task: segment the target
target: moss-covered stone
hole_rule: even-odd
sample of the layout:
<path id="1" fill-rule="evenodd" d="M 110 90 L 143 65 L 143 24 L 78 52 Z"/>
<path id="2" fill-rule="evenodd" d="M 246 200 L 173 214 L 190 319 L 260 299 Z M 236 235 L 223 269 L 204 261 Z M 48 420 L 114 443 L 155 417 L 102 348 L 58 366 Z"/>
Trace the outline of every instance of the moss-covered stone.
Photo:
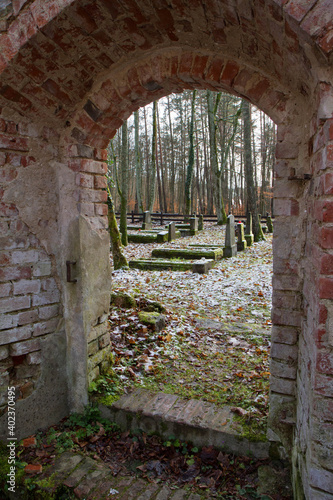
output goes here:
<path id="1" fill-rule="evenodd" d="M 253 245 L 254 241 L 254 237 L 253 233 L 251 234 L 246 234 L 244 235 L 247 245 L 247 247 L 249 247 Z"/>
<path id="2" fill-rule="evenodd" d="M 183 271 L 192 270 L 193 262 L 179 261 L 175 261 L 159 259 L 139 259 L 137 260 L 133 260 L 129 262 L 129 267 L 131 268 L 143 270 L 164 270 Z"/>
<path id="3" fill-rule="evenodd" d="M 117 306 L 117 307 L 128 308 L 134 308 L 136 307 L 136 303 L 134 298 L 129 294 L 125 292 L 115 292 L 111 293 L 111 304 Z"/>
<path id="4" fill-rule="evenodd" d="M 153 243 L 157 241 L 157 232 L 156 234 L 152 233 L 145 233 L 139 232 L 141 233 L 132 234 L 128 234 L 128 241 L 131 243 Z"/>
<path id="5" fill-rule="evenodd" d="M 198 226 L 198 230 L 201 231 L 204 229 L 204 220 L 203 215 L 199 215 Z"/>
<path id="6" fill-rule="evenodd" d="M 267 216 L 267 225 L 268 233 L 273 233 L 273 225 L 272 220 L 270 216 Z"/>
<path id="7" fill-rule="evenodd" d="M 190 229 L 181 229 L 179 230 L 181 237 L 186 237 L 195 236 L 198 232 L 198 231 Z"/>
<path id="8" fill-rule="evenodd" d="M 148 326 L 153 327 L 154 331 L 158 332 L 164 329 L 165 327 L 165 316 L 157 312 L 140 311 L 138 314 L 139 320 L 143 324 Z"/>
<path id="9" fill-rule="evenodd" d="M 164 313 L 166 312 L 166 308 L 159 302 L 157 301 L 152 301 L 147 299 L 147 304 L 144 308 L 145 311 L 152 312 Z"/>
<path id="10" fill-rule="evenodd" d="M 160 243 L 167 242 L 168 240 L 168 231 L 162 231 L 157 234 L 157 242 Z"/>

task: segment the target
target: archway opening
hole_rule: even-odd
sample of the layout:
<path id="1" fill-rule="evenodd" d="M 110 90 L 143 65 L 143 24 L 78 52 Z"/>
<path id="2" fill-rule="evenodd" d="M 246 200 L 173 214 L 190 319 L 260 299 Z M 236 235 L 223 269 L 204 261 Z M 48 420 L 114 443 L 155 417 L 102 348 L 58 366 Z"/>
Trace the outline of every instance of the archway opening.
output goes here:
<path id="1" fill-rule="evenodd" d="M 272 378 L 272 439 L 280 440 L 289 453 L 294 446 L 295 468 L 301 469 L 308 496 L 328 483 L 332 473 L 326 458 L 326 437 L 330 425 L 331 339 L 329 334 L 331 318 L 332 282 L 329 265 L 331 256 L 331 221 L 329 207 L 331 191 L 332 39 L 327 20 L 328 2 L 314 2 L 305 7 L 290 1 L 282 7 L 280 2 L 243 2 L 235 7 L 226 2 L 173 2 L 167 6 L 148 6 L 139 2 L 129 2 L 111 7 L 106 1 L 65 1 L 46 9 L 37 2 L 6 4 L 1 64 L 1 157 L 4 185 L 1 195 L 2 221 L 6 236 L 5 261 L 10 263 L 10 271 L 2 272 L 5 313 L 2 357 L 10 362 L 23 356 L 23 366 L 33 359 L 42 367 L 41 384 L 35 383 L 24 393 L 25 377 L 16 380 L 22 395 L 18 406 L 23 432 L 30 432 L 36 420 L 36 407 L 45 408 L 38 416 L 40 424 L 49 422 L 51 413 L 44 400 L 55 406 L 54 418 L 59 418 L 69 409 L 79 409 L 87 400 L 87 372 L 100 369 L 99 363 L 87 366 L 87 344 L 94 340 L 102 341 L 105 319 L 109 306 L 110 272 L 108 266 L 108 246 L 104 182 L 106 147 L 109 139 L 133 110 L 171 92 L 198 87 L 229 91 L 247 98 L 269 114 L 278 125 L 275 200 L 276 227 L 274 276 L 273 349 L 277 372 Z M 77 281 L 66 281 L 66 261 L 77 263 Z M 55 391 L 49 361 L 55 374 L 63 375 L 61 389 Z M 291 364 L 288 376 L 283 372 L 286 362 Z M 71 393 L 68 401 L 66 380 Z M 100 268 L 94 265 L 93 254 Z"/>

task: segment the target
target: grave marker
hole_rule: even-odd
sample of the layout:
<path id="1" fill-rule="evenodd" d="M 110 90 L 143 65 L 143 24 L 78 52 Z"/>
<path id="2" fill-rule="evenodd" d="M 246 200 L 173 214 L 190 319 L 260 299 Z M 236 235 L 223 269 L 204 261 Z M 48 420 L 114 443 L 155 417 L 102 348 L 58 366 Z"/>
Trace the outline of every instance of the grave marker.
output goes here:
<path id="1" fill-rule="evenodd" d="M 143 219 L 142 228 L 143 230 L 147 230 L 152 229 L 151 215 L 149 211 L 145 211 L 143 214 Z"/>
<path id="2" fill-rule="evenodd" d="M 268 233 L 273 233 L 273 225 L 271 217 L 268 213 L 267 216 L 267 223 Z"/>
<path id="3" fill-rule="evenodd" d="M 175 222 L 170 222 L 168 226 L 168 240 L 169 242 L 175 239 L 176 239 L 176 229 Z"/>
<path id="4" fill-rule="evenodd" d="M 242 222 L 238 222 L 236 226 L 237 236 L 237 251 L 242 251 L 246 249 L 247 247 L 247 243 L 244 234 L 244 226 Z"/>
<path id="5" fill-rule="evenodd" d="M 245 238 L 248 247 L 254 244 L 254 237 L 252 229 L 252 214 L 251 212 L 247 212 L 247 217 L 245 233 Z"/>
<path id="6" fill-rule="evenodd" d="M 198 226 L 198 230 L 201 231 L 204 229 L 204 219 L 202 214 L 200 214 L 199 217 Z"/>
<path id="7" fill-rule="evenodd" d="M 235 256 L 237 253 L 237 246 L 235 240 L 234 218 L 234 216 L 233 215 L 229 215 L 227 219 L 226 229 L 225 246 L 223 249 L 223 256 L 227 258 Z"/>
<path id="8" fill-rule="evenodd" d="M 190 218 L 190 230 L 193 231 L 197 232 L 198 230 L 198 220 L 195 216 Z"/>

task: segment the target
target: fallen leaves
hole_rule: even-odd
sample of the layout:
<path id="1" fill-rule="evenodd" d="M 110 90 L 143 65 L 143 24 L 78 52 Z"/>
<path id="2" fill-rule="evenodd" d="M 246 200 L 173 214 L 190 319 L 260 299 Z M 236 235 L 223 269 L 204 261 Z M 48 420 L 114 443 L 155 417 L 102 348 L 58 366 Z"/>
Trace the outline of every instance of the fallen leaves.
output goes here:
<path id="1" fill-rule="evenodd" d="M 112 346 L 116 355 L 115 370 L 120 376 L 125 389 L 130 391 L 134 384 L 153 390 L 163 390 L 188 398 L 199 398 L 211 401 L 218 405 L 229 404 L 246 409 L 252 406 L 258 410 L 263 423 L 267 412 L 269 381 L 270 310 L 271 300 L 272 251 L 271 239 L 256 245 L 232 258 L 220 261 L 206 277 L 190 273 L 129 270 L 115 272 L 113 282 L 115 289 L 136 295 L 138 308 L 143 304 L 142 299 L 157 300 L 167 307 L 167 325 L 163 331 L 155 334 L 148 328 L 138 324 L 137 311 L 114 310 L 110 316 Z M 171 243 L 164 243 L 166 247 L 185 246 L 193 242 L 203 244 L 224 244 L 224 234 L 220 227 L 212 227 L 193 238 L 184 238 Z M 136 257 L 148 257 L 156 244 L 143 245 L 129 245 L 125 251 L 136 252 Z M 200 319 L 205 318 L 217 327 L 201 326 Z M 255 400 L 259 392 L 264 396 L 260 399 Z"/>

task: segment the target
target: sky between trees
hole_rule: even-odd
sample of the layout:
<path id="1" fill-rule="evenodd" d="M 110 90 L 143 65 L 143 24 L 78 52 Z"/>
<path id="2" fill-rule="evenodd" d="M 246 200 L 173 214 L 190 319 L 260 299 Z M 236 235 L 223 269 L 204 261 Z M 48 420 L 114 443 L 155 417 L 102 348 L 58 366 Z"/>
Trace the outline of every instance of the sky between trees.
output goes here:
<path id="1" fill-rule="evenodd" d="M 271 212 L 271 206 L 276 135 L 275 125 L 269 117 L 246 101 L 229 94 L 203 90 L 197 91 L 187 90 L 180 94 L 172 94 L 142 108 L 132 115 L 117 133 L 109 147 L 109 174 L 113 181 L 111 191 L 116 210 L 120 210 L 121 203 L 126 205 L 126 210 L 140 212 L 147 210 L 168 213 L 178 213 L 217 214 L 220 224 L 229 212 L 239 215 L 244 214 L 255 203 L 257 213 Z"/>

